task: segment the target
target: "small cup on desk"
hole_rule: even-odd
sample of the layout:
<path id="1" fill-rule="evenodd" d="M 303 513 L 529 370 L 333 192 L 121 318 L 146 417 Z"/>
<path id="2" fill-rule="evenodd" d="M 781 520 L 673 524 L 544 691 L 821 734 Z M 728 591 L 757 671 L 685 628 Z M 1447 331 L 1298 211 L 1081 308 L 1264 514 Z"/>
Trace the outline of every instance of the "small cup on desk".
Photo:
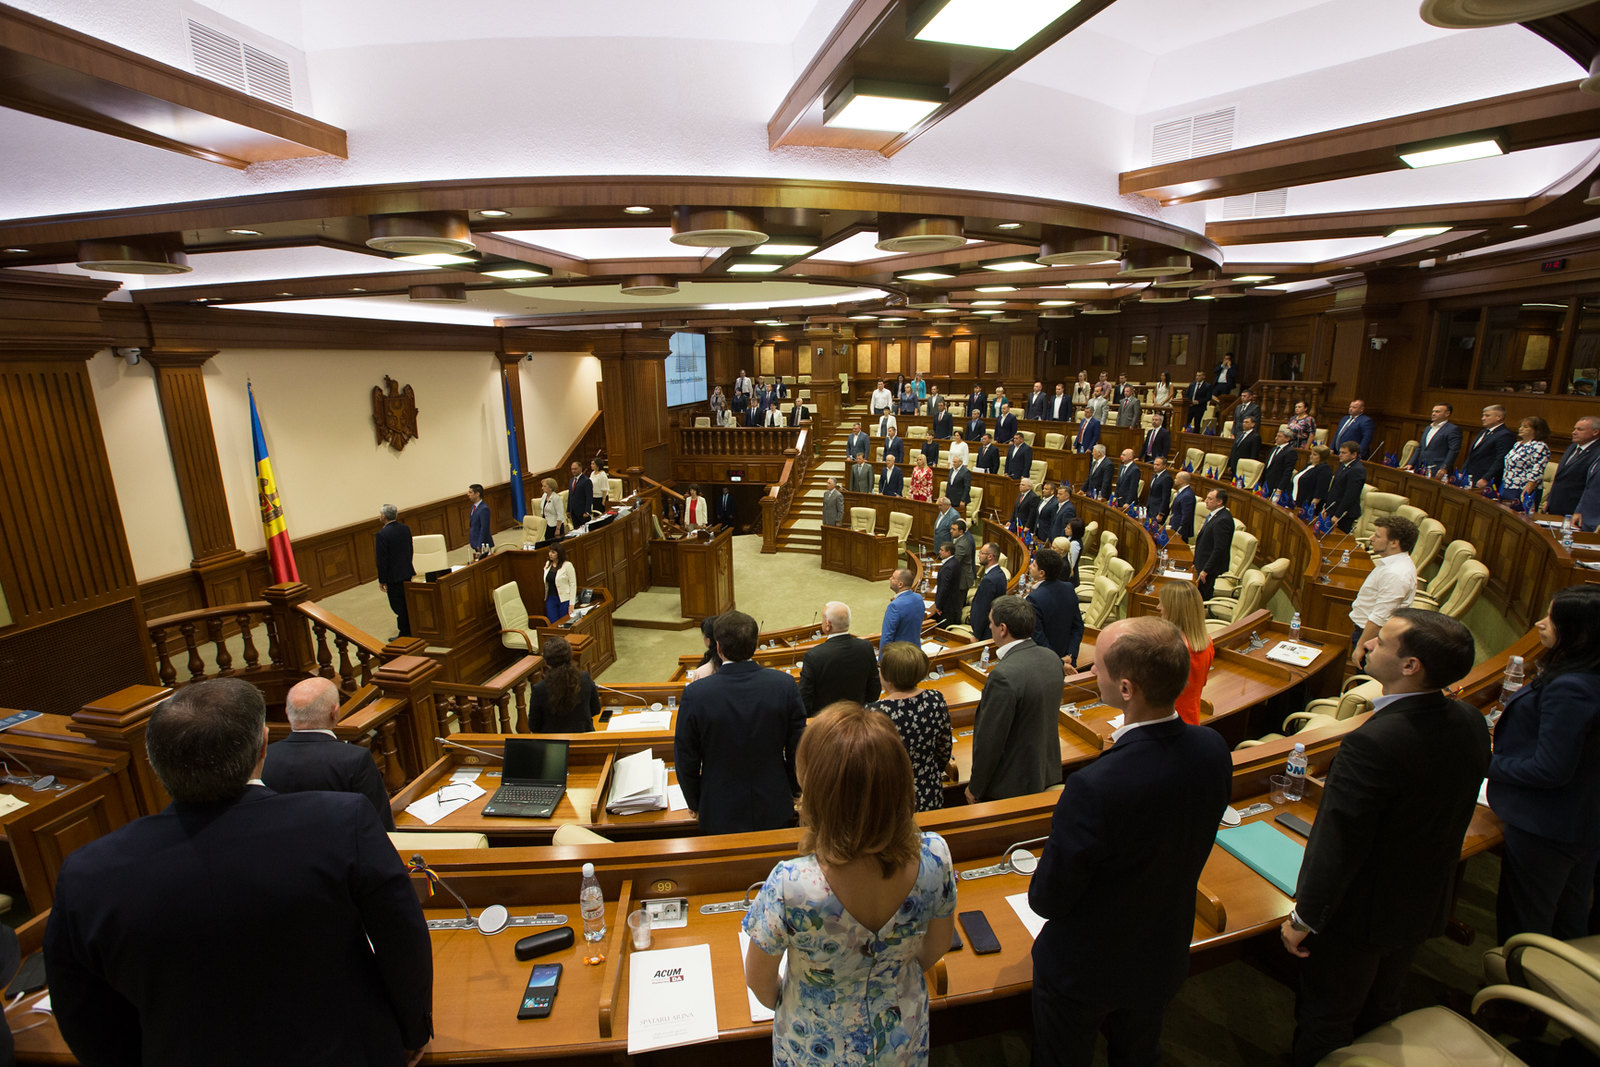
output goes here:
<path id="1" fill-rule="evenodd" d="M 627 922 L 631 937 L 634 950 L 639 951 L 649 949 L 652 943 L 651 919 L 649 913 L 643 909 L 639 909 L 632 912 L 628 917 Z"/>
<path id="2" fill-rule="evenodd" d="M 1290 802 L 1289 792 L 1292 787 L 1291 781 L 1287 775 L 1272 775 L 1269 780 L 1270 788 L 1269 801 L 1275 805 L 1284 805 Z"/>

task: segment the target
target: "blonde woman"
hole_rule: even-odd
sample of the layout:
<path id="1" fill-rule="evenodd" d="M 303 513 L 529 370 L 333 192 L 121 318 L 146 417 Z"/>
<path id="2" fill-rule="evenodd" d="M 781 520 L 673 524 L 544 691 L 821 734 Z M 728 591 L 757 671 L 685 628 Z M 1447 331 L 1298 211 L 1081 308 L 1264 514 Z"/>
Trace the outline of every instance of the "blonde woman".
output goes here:
<path id="1" fill-rule="evenodd" d="M 558 485 L 554 479 L 544 478 L 541 484 L 543 492 L 540 504 L 540 512 L 546 524 L 546 537 L 551 539 L 561 536 L 564 528 L 565 512 L 560 498 Z"/>
<path id="2" fill-rule="evenodd" d="M 910 481 L 910 495 L 912 499 L 924 501 L 931 501 L 933 497 L 934 474 L 933 469 L 929 467 L 924 453 L 920 452 L 913 453 L 914 459 L 914 465 Z"/>
<path id="3" fill-rule="evenodd" d="M 1183 635 L 1189 651 L 1190 667 L 1188 682 L 1176 702 L 1177 713 L 1184 722 L 1199 725 L 1201 695 L 1214 657 L 1214 645 L 1206 630 L 1204 619 L 1205 609 L 1198 588 L 1188 582 L 1168 581 L 1161 586 L 1158 596 L 1159 616 L 1175 625 Z"/>

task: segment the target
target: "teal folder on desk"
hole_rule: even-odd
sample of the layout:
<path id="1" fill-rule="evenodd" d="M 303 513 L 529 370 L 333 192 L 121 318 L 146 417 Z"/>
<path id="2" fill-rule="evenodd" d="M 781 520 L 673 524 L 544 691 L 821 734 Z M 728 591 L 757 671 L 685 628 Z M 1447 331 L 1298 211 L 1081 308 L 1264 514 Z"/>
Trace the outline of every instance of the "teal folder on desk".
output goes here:
<path id="1" fill-rule="evenodd" d="M 1216 837 L 1217 843 L 1263 877 L 1288 896 L 1293 896 L 1305 850 L 1304 846 L 1275 829 L 1269 821 L 1258 821 L 1234 828 L 1220 830 Z"/>

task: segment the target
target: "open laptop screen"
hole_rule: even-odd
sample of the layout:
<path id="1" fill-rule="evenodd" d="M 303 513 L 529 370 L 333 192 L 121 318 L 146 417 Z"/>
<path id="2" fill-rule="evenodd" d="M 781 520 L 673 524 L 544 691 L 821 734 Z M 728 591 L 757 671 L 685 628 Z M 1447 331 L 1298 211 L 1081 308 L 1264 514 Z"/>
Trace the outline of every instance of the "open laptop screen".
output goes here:
<path id="1" fill-rule="evenodd" d="M 502 780 L 506 782 L 531 780 L 565 783 L 567 771 L 568 742 L 521 738 L 507 738 L 505 742 Z"/>

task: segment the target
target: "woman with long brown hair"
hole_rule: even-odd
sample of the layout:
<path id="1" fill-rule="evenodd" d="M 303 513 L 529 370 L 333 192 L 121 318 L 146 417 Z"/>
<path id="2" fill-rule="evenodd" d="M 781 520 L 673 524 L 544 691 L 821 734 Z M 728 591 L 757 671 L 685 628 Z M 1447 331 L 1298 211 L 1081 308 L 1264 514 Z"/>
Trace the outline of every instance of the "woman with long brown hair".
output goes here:
<path id="1" fill-rule="evenodd" d="M 545 641 L 541 649 L 544 669 L 543 678 L 531 688 L 529 703 L 529 726 L 532 733 L 569 733 L 590 732 L 594 730 L 594 719 L 599 713 L 600 707 L 597 690 L 588 672 L 580 670 L 575 661 L 570 644 L 563 636 L 552 636 Z"/>
<path id="2" fill-rule="evenodd" d="M 936 833 L 919 832 L 914 821 L 913 773 L 906 749 L 889 717 L 844 700 L 828 706 L 805 728 L 796 756 L 802 791 L 800 857 L 776 865 L 746 915 L 742 928 L 751 940 L 744 960 L 748 987 L 761 1003 L 774 1008 L 773 1057 L 775 1064 L 926 1063 L 928 1052 L 928 996 L 924 974 L 950 947 L 956 903 L 956 880 L 947 845 Z M 780 977 L 779 963 L 789 956 L 787 978 Z"/>

